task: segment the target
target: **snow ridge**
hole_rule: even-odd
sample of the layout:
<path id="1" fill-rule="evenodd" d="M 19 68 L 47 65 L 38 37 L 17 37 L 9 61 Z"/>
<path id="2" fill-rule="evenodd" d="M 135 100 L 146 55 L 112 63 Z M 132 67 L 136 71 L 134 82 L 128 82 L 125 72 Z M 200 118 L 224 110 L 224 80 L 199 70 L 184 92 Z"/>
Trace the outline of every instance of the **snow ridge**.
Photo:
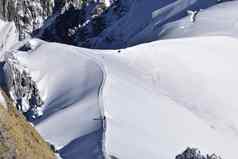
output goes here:
<path id="1" fill-rule="evenodd" d="M 189 146 L 198 148 L 209 154 L 215 153 L 220 155 L 224 158 L 234 159 L 235 148 L 238 144 L 238 140 L 236 132 L 238 125 L 236 121 L 236 97 L 233 93 L 237 88 L 235 72 L 230 72 L 230 68 L 236 68 L 236 60 L 237 40 L 229 37 L 204 37 L 191 39 L 161 41 L 138 46 L 118 51 L 113 50 L 109 51 L 91 50 L 39 41 L 40 46 L 32 52 L 18 52 L 15 56 L 31 73 L 32 78 L 36 81 L 44 102 L 43 116 L 35 121 L 36 128 L 46 140 L 55 145 L 63 159 L 77 159 L 79 152 L 86 159 L 102 158 L 102 155 L 128 159 L 135 158 L 145 159 L 150 158 L 155 159 L 159 158 L 170 159 Z M 211 59 L 214 65 L 207 68 Z M 225 46 L 221 45 L 224 41 L 229 43 Z M 143 152 L 143 155 L 138 156 L 139 152 Z M 227 50 L 231 54 L 224 54 Z M 218 92 L 219 88 L 225 92 Z M 216 52 L 212 51 L 219 46 Z M 204 65 L 200 65 L 201 60 Z"/>
<path id="2" fill-rule="evenodd" d="M 214 153 L 218 154 L 223 158 L 236 159 L 236 149 L 238 145 L 237 96 L 238 85 L 237 58 L 237 39 L 232 37 L 226 27 L 224 28 L 219 25 L 217 30 L 224 31 L 226 36 L 205 36 L 201 37 L 158 41 L 120 50 L 91 50 L 53 43 L 48 43 L 36 39 L 30 40 L 31 47 L 25 46 L 12 53 L 17 61 L 20 70 L 23 65 L 29 72 L 30 76 L 37 84 L 43 102 L 43 115 L 34 121 L 36 128 L 47 141 L 54 145 L 63 159 L 76 159 L 80 156 L 85 159 L 101 159 L 105 157 L 129 159 L 133 158 L 144 159 L 171 159 L 188 147 L 196 147 L 208 154 Z M 180 32 L 180 28 L 175 27 L 186 24 L 191 27 L 188 35 L 194 36 L 194 32 L 200 36 L 207 32 L 192 27 L 208 15 L 222 15 L 215 7 L 205 11 L 201 11 L 196 15 L 196 19 L 189 17 L 177 22 L 164 25 L 164 36 L 178 37 L 186 35 L 186 32 Z M 161 33 L 161 31 L 150 29 L 156 26 L 156 22 L 160 22 L 160 14 L 154 14 L 155 21 L 149 24 L 140 32 L 143 38 L 152 33 Z M 236 1 L 223 6 L 216 6 L 224 11 L 230 8 L 230 12 L 224 15 L 232 15 L 237 12 L 232 5 L 236 6 Z M 179 12 L 171 1 L 173 11 L 166 13 L 165 21 Z M 237 24 L 234 16 L 226 25 Z M 162 13 L 167 10 L 166 5 L 157 13 Z M 185 2 L 184 7 L 190 6 L 189 1 L 178 1 Z M 117 42 L 110 47 L 119 46 Z M 140 40 L 140 36 L 132 39 Z M 126 34 L 128 30 L 123 30 Z"/>

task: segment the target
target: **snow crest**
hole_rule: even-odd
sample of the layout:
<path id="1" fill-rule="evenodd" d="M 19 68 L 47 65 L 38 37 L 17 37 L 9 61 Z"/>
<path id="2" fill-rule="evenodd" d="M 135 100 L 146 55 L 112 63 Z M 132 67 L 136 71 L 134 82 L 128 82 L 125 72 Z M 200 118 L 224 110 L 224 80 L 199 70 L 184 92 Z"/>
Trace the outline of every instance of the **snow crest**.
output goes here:
<path id="1" fill-rule="evenodd" d="M 155 159 L 159 158 L 170 159 L 174 157 L 189 146 L 199 148 L 203 152 L 210 154 L 215 153 L 224 158 L 235 159 L 235 149 L 238 145 L 238 126 L 236 114 L 237 110 L 236 90 L 238 89 L 236 72 L 237 62 L 237 40 L 229 37 L 205 37 L 177 40 L 161 41 L 117 51 L 104 51 L 83 49 L 60 44 L 43 42 L 32 52 L 20 52 L 15 55 L 18 60 L 29 69 L 32 78 L 37 84 L 44 102 L 43 109 L 44 115 L 34 122 L 37 129 L 45 139 L 55 146 L 63 159 L 76 159 L 80 153 L 85 159 L 103 158 L 104 153 L 108 156 L 127 159 L 136 158 L 145 159 L 150 158 Z M 227 45 L 220 45 L 226 40 Z"/>

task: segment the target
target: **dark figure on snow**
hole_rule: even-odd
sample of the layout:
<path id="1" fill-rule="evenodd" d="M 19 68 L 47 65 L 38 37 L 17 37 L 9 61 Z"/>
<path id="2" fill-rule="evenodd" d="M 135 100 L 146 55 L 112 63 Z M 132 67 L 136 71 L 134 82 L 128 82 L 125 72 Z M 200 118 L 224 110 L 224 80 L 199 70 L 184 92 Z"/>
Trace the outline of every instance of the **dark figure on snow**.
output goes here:
<path id="1" fill-rule="evenodd" d="M 16 101 L 16 106 L 17 110 L 22 111 L 22 98 L 18 98 Z"/>

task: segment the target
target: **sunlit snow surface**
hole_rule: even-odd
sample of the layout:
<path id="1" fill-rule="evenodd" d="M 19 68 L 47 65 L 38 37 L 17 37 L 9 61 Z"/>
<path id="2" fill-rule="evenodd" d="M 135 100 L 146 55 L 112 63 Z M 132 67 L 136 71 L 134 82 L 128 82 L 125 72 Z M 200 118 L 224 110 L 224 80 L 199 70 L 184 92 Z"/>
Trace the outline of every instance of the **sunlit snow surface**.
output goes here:
<path id="1" fill-rule="evenodd" d="M 122 55 L 118 57 L 110 56 L 104 61 L 108 67 L 108 74 L 106 84 L 104 90 L 104 97 L 105 111 L 109 113 L 106 137 L 106 149 L 108 153 L 121 158 L 163 158 L 167 159 L 172 158 L 189 145 L 195 147 L 199 147 L 202 151 L 209 152 L 215 152 L 222 155 L 225 158 L 235 158 L 235 148 L 238 143 L 237 132 L 238 125 L 237 114 L 238 110 L 236 96 L 236 92 L 238 85 L 236 81 L 238 77 L 236 70 L 237 64 L 236 60 L 237 40 L 226 38 L 213 37 L 215 38 L 208 38 L 168 41 L 161 42 L 144 45 L 122 51 Z M 225 41 L 227 45 L 222 45 Z"/>
<path id="2" fill-rule="evenodd" d="M 86 136 L 95 132 L 101 129 L 101 120 L 96 120 L 101 116 L 99 95 L 100 89 L 103 79 L 103 72 L 98 64 L 86 55 L 78 53 L 79 50 L 71 48 L 67 46 L 63 46 L 56 44 L 44 44 L 39 41 L 39 46 L 32 52 L 25 53 L 23 52 L 18 52 L 17 56 L 21 63 L 22 64 L 28 67 L 33 77 L 33 79 L 37 81 L 40 91 L 44 101 L 44 115 L 35 122 L 37 129 L 47 141 L 55 145 L 57 149 L 61 149 L 62 155 L 72 159 L 71 154 L 67 154 L 69 150 L 73 154 L 77 151 L 85 153 L 86 154 L 76 153 L 83 158 L 95 158 L 101 149 L 100 146 L 97 152 L 83 152 L 82 147 L 87 150 L 87 146 L 79 146 Z M 101 143 L 101 138 L 96 140 L 102 134 L 99 134 L 93 138 L 96 139 L 90 142 L 94 144 L 97 149 L 97 141 Z M 78 143 L 74 150 L 70 149 L 76 143 Z M 64 148 L 69 148 L 66 153 Z M 38 42 L 34 41 L 34 45 Z M 77 141 L 81 138 L 80 142 Z"/>
<path id="3" fill-rule="evenodd" d="M 189 18 L 191 18 L 189 16 L 175 22 L 171 23 L 168 24 L 162 27 L 159 32 L 155 33 L 160 39 L 177 38 L 185 37 L 204 36 L 225 35 L 227 36 L 238 37 L 238 15 L 237 13 L 238 1 L 232 1 L 230 2 L 222 3 L 220 4 L 205 10 L 202 10 L 196 15 L 194 23 L 190 22 Z"/>
<path id="4" fill-rule="evenodd" d="M 4 51 L 11 48 L 18 40 L 18 34 L 15 26 L 13 22 L 5 22 L 0 19 L 0 57 L 3 52 Z"/>
<path id="5" fill-rule="evenodd" d="M 205 37 L 188 39 L 160 41 L 123 50 L 120 53 L 116 51 L 108 51 L 90 50 L 52 43 L 41 42 L 35 51 L 27 53 L 19 52 L 16 57 L 31 70 L 34 79 L 38 82 L 40 90 L 45 100 L 45 114 L 35 123 L 36 127 L 45 139 L 59 148 L 63 158 L 70 159 L 78 158 L 84 155 L 88 158 L 92 159 L 102 153 L 102 143 L 101 122 L 97 120 L 104 113 L 107 118 L 107 124 L 104 144 L 106 154 L 126 159 L 137 158 L 144 159 L 149 158 L 156 159 L 160 158 L 167 159 L 173 158 L 188 146 L 196 147 L 205 152 L 211 153 L 215 152 L 224 158 L 235 159 L 236 148 L 238 144 L 238 120 L 237 115 L 238 111 L 236 93 L 238 89 L 237 54 L 238 47 L 236 39 L 225 37 Z"/>
<path id="6" fill-rule="evenodd" d="M 139 33 L 129 37 L 128 43 L 134 44 L 161 38 L 170 38 L 193 37 L 182 39 L 164 40 L 117 51 L 91 50 L 53 43 L 48 43 L 37 40 L 33 40 L 34 47 L 32 51 L 26 52 L 17 52 L 16 56 L 22 64 L 29 68 L 33 79 L 37 81 L 44 103 L 44 115 L 39 119 L 35 121 L 36 128 L 44 138 L 56 147 L 63 159 L 90 159 L 101 158 L 104 150 L 106 155 L 116 157 L 120 159 L 172 159 L 179 153 L 189 146 L 198 148 L 205 153 L 216 153 L 225 159 L 237 159 L 236 150 L 238 146 L 238 107 L 237 92 L 238 88 L 237 53 L 238 47 L 237 32 L 237 2 L 230 2 L 198 12 L 195 22 L 190 21 L 191 17 L 187 17 L 176 22 L 167 24 L 162 27 L 156 28 L 156 21 L 149 22 L 141 31 L 139 22 L 138 24 Z M 104 114 L 106 118 L 106 131 L 104 137 L 102 133 L 102 123 L 100 119 Z M 126 38 L 132 24 L 128 26 L 128 30 L 122 28 Z M 171 14 L 177 14 L 175 8 Z M 189 2 L 184 0 L 185 7 Z"/>

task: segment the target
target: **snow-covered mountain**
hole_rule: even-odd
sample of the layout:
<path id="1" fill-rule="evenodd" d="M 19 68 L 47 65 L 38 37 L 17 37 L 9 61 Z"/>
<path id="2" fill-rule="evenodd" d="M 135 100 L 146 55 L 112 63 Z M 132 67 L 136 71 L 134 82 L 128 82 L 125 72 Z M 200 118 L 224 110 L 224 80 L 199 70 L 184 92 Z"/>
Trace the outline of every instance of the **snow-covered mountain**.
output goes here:
<path id="1" fill-rule="evenodd" d="M 46 0 L 2 0 L 0 3 L 0 19 L 6 21 L 10 22 L 14 22 L 17 29 L 19 33 L 19 40 L 23 40 L 28 38 L 37 36 L 49 41 L 53 40 L 58 42 L 67 43 L 71 42 L 69 38 L 70 38 L 72 31 L 76 31 L 79 29 L 74 29 L 85 23 L 94 16 L 99 15 L 114 2 L 110 0 Z M 64 25 L 62 26 L 61 22 L 64 22 Z M 85 10 L 86 14 L 83 13 Z"/>
<path id="2" fill-rule="evenodd" d="M 164 25 L 177 20 L 187 15 L 187 10 L 196 11 L 207 8 L 221 2 L 217 0 L 151 0 L 134 1 L 132 0 L 91 1 L 73 0 L 75 1 L 65 1 L 61 0 L 55 1 L 40 1 L 42 0 L 30 1 L 25 0 L 19 1 L 13 0 L 7 3 L 4 3 L 2 13 L 0 10 L 0 18 L 2 14 L 3 20 L 14 21 L 19 33 L 19 39 L 21 40 L 31 36 L 43 39 L 43 40 L 63 43 L 90 48 L 110 49 L 123 48 L 141 43 L 152 41 L 159 39 L 161 32 L 165 29 Z"/>
<path id="3" fill-rule="evenodd" d="M 208 0 L 210 1 L 204 0 L 159 0 L 161 1 L 153 0 L 147 1 L 137 1 L 137 3 L 132 3 L 128 12 L 111 26 L 105 29 L 99 36 L 92 40 L 92 47 L 97 48 L 105 49 L 106 48 L 117 49 L 136 45 L 142 43 L 149 42 L 161 39 L 165 39 L 168 37 L 172 38 L 180 35 L 180 37 L 189 36 L 193 36 L 195 33 L 192 34 L 192 30 L 198 32 L 197 35 L 202 34 L 201 31 L 206 32 L 207 35 L 212 33 L 222 35 L 229 31 L 230 27 L 234 30 L 236 28 L 233 23 L 237 17 L 235 8 L 237 8 L 237 2 L 232 2 L 226 4 L 219 2 L 224 2 L 226 1 Z M 196 18 L 196 25 L 192 25 L 194 24 L 193 18 Z M 217 5 L 211 9 L 205 9 L 212 6 Z M 215 27 L 207 27 L 207 23 L 208 24 Z M 176 32 L 170 36 L 171 32 Z M 186 17 L 181 20 L 178 20 L 183 17 Z M 227 22 L 229 18 L 231 20 L 228 22 Z"/>
<path id="4" fill-rule="evenodd" d="M 14 55 L 24 67 L 28 68 L 34 81 L 36 81 L 44 101 L 44 113 L 42 117 L 35 121 L 36 127 L 43 137 L 58 148 L 63 158 L 78 158 L 82 152 L 88 158 L 99 158 L 104 151 L 109 156 L 114 156 L 118 158 L 155 158 L 171 159 L 188 146 L 199 147 L 203 152 L 210 153 L 214 152 L 225 158 L 235 159 L 235 149 L 238 145 L 237 131 L 238 127 L 236 112 L 237 108 L 236 92 L 238 86 L 236 80 L 237 57 L 236 53 L 238 40 L 232 38 L 215 36 L 217 37 L 210 37 L 176 40 L 169 40 L 147 44 L 123 50 L 119 53 L 115 51 L 105 51 L 82 49 L 53 43 L 37 42 L 39 46 L 35 50 L 28 52 L 18 52 Z M 101 121 L 105 114 L 107 124 L 103 126 Z M 104 127 L 106 129 L 105 136 L 100 133 Z M 222 45 L 225 41 L 227 45 Z"/>
<path id="5" fill-rule="evenodd" d="M 236 91 L 238 89 L 237 54 L 238 47 L 237 30 L 238 17 L 236 13 L 238 5 L 237 1 L 228 2 L 197 0 L 142 0 L 132 1 L 115 1 L 106 8 L 102 9 L 104 3 L 98 2 L 88 3 L 81 7 L 70 6 L 63 11 L 48 18 L 35 35 L 45 40 L 56 42 L 47 42 L 39 39 L 31 39 L 16 43 L 18 34 L 12 22 L 0 22 L 0 32 L 4 33 L 1 39 L 4 49 L 0 50 L 2 59 L 5 63 L 3 67 L 6 77 L 9 94 L 18 106 L 27 107 L 23 111 L 45 140 L 52 144 L 63 159 L 100 159 L 104 158 L 113 159 L 172 159 L 189 147 L 195 147 L 205 154 L 218 154 L 224 159 L 236 159 L 236 148 L 238 144 L 238 127 Z M 112 48 L 115 50 L 95 50 L 90 48 Z M 97 26 L 97 32 L 93 29 L 94 24 L 103 24 Z M 58 42 L 76 45 L 72 46 L 56 43 Z M 35 107 L 41 107 L 41 110 L 35 110 Z M 76 46 L 84 46 L 89 49 L 81 48 Z M 189 158 L 175 158 L 179 159 L 191 159 Z M 33 111 L 33 115 L 27 112 Z M 42 100 L 41 104 L 36 104 Z"/>
<path id="6" fill-rule="evenodd" d="M 52 15 L 53 11 L 54 4 L 54 0 L 46 0 L 48 1 L 42 0 L 1 0 L 0 5 L 0 19 L 4 20 L 5 21 L 14 22 L 17 29 L 18 29 L 19 35 L 19 39 L 22 40 L 26 38 L 35 30 L 40 28 L 41 27 L 48 16 Z"/>
<path id="7" fill-rule="evenodd" d="M 221 35 L 226 36 L 231 36 L 236 38 L 238 37 L 237 30 L 238 32 L 237 13 L 237 8 L 238 4 L 237 0 L 232 2 L 228 2 L 219 4 L 206 10 L 202 10 L 197 13 L 194 17 L 194 22 L 187 22 L 190 20 L 191 21 L 192 15 L 184 18 L 175 22 L 163 26 L 158 37 L 160 39 L 179 38 L 184 37 L 205 36 Z M 213 26 L 211 27 L 206 27 L 208 26 Z"/>
<path id="8" fill-rule="evenodd" d="M 174 20 L 180 18 L 185 15 L 188 9 L 196 8 L 196 9 L 210 6 L 216 2 L 212 0 L 206 3 L 202 0 L 158 0 L 160 1 L 154 0 L 149 0 L 147 1 L 137 1 L 136 3 L 132 3 L 129 9 L 125 15 L 111 26 L 104 31 L 101 36 L 97 37 L 94 47 L 99 48 L 106 48 L 109 46 L 112 48 L 119 48 L 128 47 L 128 46 L 149 41 L 152 35 L 154 35 L 150 32 L 156 28 L 160 28 L 164 24 Z M 151 30 L 144 33 L 144 32 L 149 29 Z"/>
<path id="9" fill-rule="evenodd" d="M 165 24 L 183 17 L 187 15 L 187 10 L 197 10 L 209 7 L 218 3 L 217 0 L 209 0 L 211 1 L 201 0 L 156 0 L 138 1 L 118 0 L 113 2 L 107 9 L 102 12 L 97 12 L 98 8 L 100 9 L 100 5 L 90 3 L 86 6 L 78 10 L 73 9 L 61 15 L 50 25 L 42 30 L 41 31 L 42 34 L 37 37 L 43 38 L 44 40 L 64 43 L 91 48 L 111 49 L 127 47 L 141 43 L 155 40 L 155 35 L 155 34 L 159 34 L 159 29 Z M 61 26 L 62 22 L 66 23 L 65 25 Z M 157 33 L 153 33 L 155 29 Z M 93 14 L 94 16 L 89 16 Z M 157 35 L 156 39 L 158 39 Z"/>

